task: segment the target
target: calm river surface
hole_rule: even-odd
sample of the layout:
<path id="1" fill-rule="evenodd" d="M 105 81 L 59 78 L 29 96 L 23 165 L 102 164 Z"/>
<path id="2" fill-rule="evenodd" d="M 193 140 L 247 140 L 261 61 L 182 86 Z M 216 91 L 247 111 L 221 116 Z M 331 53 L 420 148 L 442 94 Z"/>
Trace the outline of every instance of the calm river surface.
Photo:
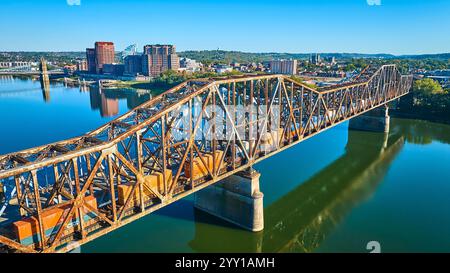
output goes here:
<path id="1" fill-rule="evenodd" d="M 247 232 L 195 210 L 191 198 L 184 199 L 81 247 L 81 252 L 368 252 L 365 247 L 369 241 L 379 241 L 382 252 L 450 252 L 450 126 L 415 120 L 391 119 L 391 134 L 350 131 L 346 122 L 272 157 L 255 166 L 261 174 L 261 187 L 264 195 L 265 231 L 255 234 Z M 84 90 L 53 83 L 49 93 L 42 92 L 39 81 L 0 76 L 0 155 L 76 136 L 94 129 L 151 98 L 151 92 L 144 90 Z"/>

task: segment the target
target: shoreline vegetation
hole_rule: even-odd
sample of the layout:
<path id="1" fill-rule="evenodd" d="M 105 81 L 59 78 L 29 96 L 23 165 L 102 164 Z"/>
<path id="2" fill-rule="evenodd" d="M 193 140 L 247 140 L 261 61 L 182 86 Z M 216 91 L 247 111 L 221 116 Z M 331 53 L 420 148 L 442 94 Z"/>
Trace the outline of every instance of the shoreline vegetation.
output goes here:
<path id="1" fill-rule="evenodd" d="M 424 121 L 441 124 L 450 125 L 450 119 L 446 119 L 438 116 L 434 116 L 425 114 L 423 114 L 405 113 L 395 109 L 389 109 L 389 113 L 390 117 L 395 118 L 405 119 L 416 120 Z"/>
<path id="2" fill-rule="evenodd" d="M 446 124 L 450 124 L 450 90 L 442 88 L 439 83 L 429 78 L 414 81 L 412 89 L 409 94 L 401 98 L 396 108 L 391 111 L 392 116 L 402 118 L 419 119 Z"/>

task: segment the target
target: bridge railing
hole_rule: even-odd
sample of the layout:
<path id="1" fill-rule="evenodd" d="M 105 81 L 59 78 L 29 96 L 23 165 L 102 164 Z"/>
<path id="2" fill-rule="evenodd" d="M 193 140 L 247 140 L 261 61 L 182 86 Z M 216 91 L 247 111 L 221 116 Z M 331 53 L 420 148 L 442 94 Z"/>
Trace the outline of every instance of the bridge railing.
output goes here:
<path id="1" fill-rule="evenodd" d="M 412 77 L 400 75 L 395 66 L 384 66 L 374 69 L 370 67 L 363 72 L 354 83 L 321 90 L 316 90 L 281 75 L 269 75 L 246 77 L 208 79 L 187 81 L 101 127 L 83 136 L 11 154 L 0 156 L 0 181 L 4 187 L 5 200 L 0 214 L 5 220 L 0 223 L 0 242 L 5 248 L 28 252 L 66 250 L 74 247 L 73 242 L 82 244 L 106 233 L 233 174 L 244 170 L 256 163 L 328 128 L 405 95 L 411 86 Z"/>

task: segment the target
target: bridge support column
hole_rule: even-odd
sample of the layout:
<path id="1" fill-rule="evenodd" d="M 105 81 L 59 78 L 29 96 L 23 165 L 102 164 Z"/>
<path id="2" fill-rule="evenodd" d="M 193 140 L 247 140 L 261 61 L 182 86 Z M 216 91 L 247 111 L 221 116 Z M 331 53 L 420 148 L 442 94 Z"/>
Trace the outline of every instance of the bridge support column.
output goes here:
<path id="1" fill-rule="evenodd" d="M 257 232 L 263 230 L 264 226 L 263 207 L 263 194 L 260 190 L 259 183 L 260 174 L 252 169 L 252 170 L 233 175 L 221 181 L 202 190 L 195 194 L 195 207 L 200 210 L 225 220 L 252 232 Z"/>
<path id="2" fill-rule="evenodd" d="M 389 131 L 390 118 L 389 113 L 389 109 L 387 104 L 379 107 L 373 110 L 359 116 L 355 117 L 351 119 L 349 125 L 349 129 L 354 130 L 368 131 L 377 132 L 381 132 L 388 133 Z"/>

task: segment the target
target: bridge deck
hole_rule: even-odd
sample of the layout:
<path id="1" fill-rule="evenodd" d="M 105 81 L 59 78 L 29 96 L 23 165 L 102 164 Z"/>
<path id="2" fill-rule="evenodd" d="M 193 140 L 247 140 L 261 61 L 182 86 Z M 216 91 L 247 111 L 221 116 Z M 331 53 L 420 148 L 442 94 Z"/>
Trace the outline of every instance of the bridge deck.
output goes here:
<path id="1" fill-rule="evenodd" d="M 0 242 L 7 251 L 41 252 L 66 251 L 96 238 L 231 175 L 244 170 L 256 163 L 342 122 L 394 100 L 408 93 L 413 77 L 400 75 L 395 66 L 389 65 L 376 68 L 368 67 L 352 83 L 319 90 L 315 90 L 282 75 L 269 75 L 245 77 L 192 80 L 185 82 L 103 126 L 83 136 L 6 155 L 0 156 L 0 182 L 5 187 L 3 207 L 0 214 L 4 221 L 0 223 Z"/>

